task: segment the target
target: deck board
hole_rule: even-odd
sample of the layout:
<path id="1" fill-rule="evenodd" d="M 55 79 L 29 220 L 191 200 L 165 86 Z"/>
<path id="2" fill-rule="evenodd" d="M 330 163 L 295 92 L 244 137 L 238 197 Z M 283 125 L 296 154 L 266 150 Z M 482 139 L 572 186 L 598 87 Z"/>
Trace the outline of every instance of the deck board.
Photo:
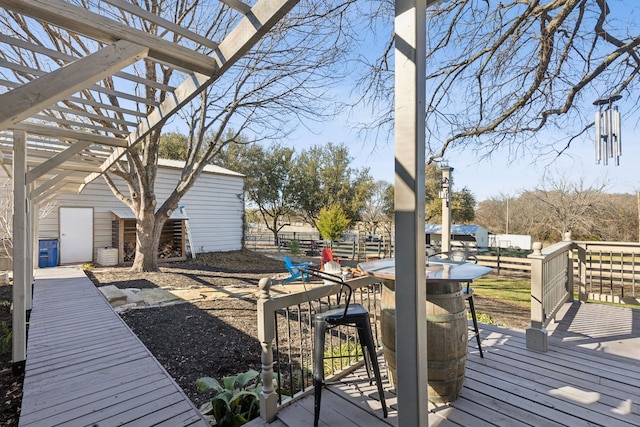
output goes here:
<path id="1" fill-rule="evenodd" d="M 110 306 L 101 294 L 79 268 L 64 267 L 38 270 L 34 291 L 33 307 L 30 318 L 20 426 L 93 425 L 164 426 L 208 426 L 206 421 L 180 388 Z"/>
<path id="2" fill-rule="evenodd" d="M 470 345 L 463 390 L 458 400 L 444 404 L 429 404 L 429 426 L 453 425 L 460 426 L 617 426 L 626 427 L 640 425 L 640 311 L 600 305 L 568 303 L 563 311 L 569 318 L 559 318 L 549 337 L 549 352 L 539 352 L 526 349 L 525 331 L 481 324 L 482 343 L 485 357 L 481 359 L 474 346 Z M 348 425 L 371 427 L 398 425 L 397 398 L 389 388 L 383 358 L 380 358 L 386 397 L 390 411 L 388 419 L 383 419 L 375 385 L 369 385 L 363 368 L 356 370 L 337 384 L 328 386 L 323 392 L 321 416 L 322 425 L 335 425 L 341 415 L 350 421 Z M 313 395 L 279 409 L 277 421 L 288 427 L 310 425 L 313 421 Z M 248 426 L 264 426 L 263 421 L 255 421 Z M 359 412 L 366 412 L 375 418 L 364 418 Z M 335 403 L 330 399 L 342 399 L 349 403 Z M 325 402 L 337 407 L 340 414 L 333 410 Z M 616 327 L 616 319 L 622 322 Z"/>

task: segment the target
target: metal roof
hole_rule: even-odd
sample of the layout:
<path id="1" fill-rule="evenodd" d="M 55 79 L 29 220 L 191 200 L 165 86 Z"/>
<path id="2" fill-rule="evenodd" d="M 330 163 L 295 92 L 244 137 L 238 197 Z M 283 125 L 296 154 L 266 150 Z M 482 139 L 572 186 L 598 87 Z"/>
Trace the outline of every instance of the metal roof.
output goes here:
<path id="1" fill-rule="evenodd" d="M 478 225 L 466 224 L 460 225 L 451 225 L 451 233 L 457 235 L 473 235 L 477 234 L 478 230 L 484 228 Z M 425 224 L 425 232 L 428 234 L 442 234 L 442 225 L 438 224 Z"/>
<path id="2" fill-rule="evenodd" d="M 132 209 L 125 208 L 121 209 L 112 209 L 111 211 L 117 218 L 122 219 L 137 219 L 131 210 Z M 169 219 L 186 220 L 190 218 L 179 209 L 175 209 L 172 213 Z"/>

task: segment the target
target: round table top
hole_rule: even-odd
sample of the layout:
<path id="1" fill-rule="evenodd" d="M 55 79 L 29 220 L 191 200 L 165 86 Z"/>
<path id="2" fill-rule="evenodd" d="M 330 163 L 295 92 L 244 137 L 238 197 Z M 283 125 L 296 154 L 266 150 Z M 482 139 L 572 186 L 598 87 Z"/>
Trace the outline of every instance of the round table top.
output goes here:
<path id="1" fill-rule="evenodd" d="M 430 281 L 444 280 L 451 281 L 470 282 L 477 278 L 490 273 L 492 268 L 468 262 L 456 262 L 443 259 L 431 259 L 425 267 L 426 279 Z M 386 258 L 382 259 L 358 264 L 361 270 L 375 277 L 390 280 L 395 280 L 395 258 Z"/>

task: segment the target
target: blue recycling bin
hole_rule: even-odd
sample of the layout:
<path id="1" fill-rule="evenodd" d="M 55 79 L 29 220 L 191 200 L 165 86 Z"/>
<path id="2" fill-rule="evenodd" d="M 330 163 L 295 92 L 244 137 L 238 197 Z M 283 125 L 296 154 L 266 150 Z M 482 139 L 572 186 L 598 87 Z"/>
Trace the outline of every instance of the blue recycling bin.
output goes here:
<path id="1" fill-rule="evenodd" d="M 38 267 L 41 268 L 53 267 L 57 266 L 58 262 L 58 239 L 49 239 L 47 240 L 39 240 L 39 248 Z"/>

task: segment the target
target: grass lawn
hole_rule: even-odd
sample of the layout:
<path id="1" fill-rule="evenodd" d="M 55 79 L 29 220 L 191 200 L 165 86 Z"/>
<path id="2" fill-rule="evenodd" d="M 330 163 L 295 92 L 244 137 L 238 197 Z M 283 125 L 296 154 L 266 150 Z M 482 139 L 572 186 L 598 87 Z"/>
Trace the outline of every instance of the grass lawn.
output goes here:
<path id="1" fill-rule="evenodd" d="M 482 297 L 493 298 L 519 305 L 528 308 L 530 307 L 531 296 L 530 289 L 530 280 L 521 278 L 491 275 L 474 280 L 472 284 L 475 294 Z"/>

